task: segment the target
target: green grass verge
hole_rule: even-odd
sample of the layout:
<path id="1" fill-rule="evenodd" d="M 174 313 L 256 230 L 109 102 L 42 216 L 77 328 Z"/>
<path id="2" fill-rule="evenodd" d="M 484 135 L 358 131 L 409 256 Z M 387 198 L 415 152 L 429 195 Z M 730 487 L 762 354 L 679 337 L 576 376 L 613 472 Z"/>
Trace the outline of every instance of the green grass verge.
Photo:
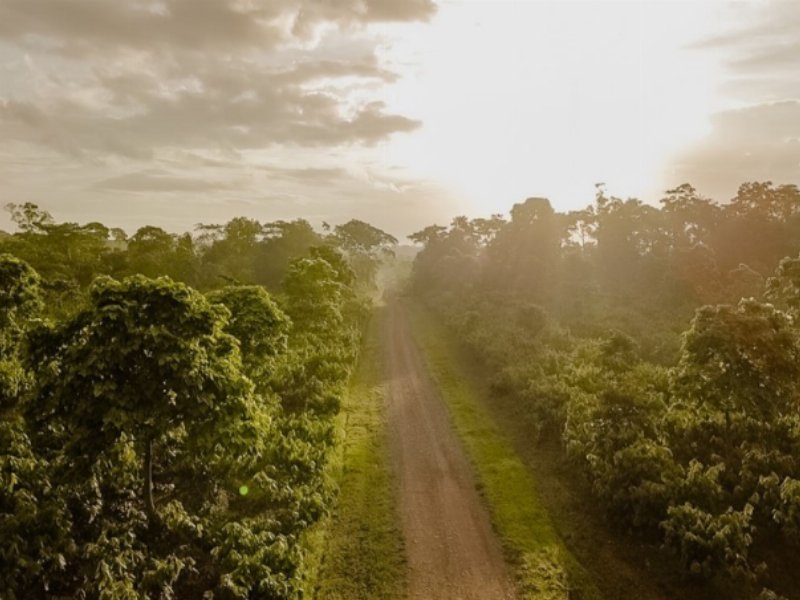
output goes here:
<path id="1" fill-rule="evenodd" d="M 406 567 L 404 547 L 395 504 L 395 484 L 390 470 L 386 437 L 385 408 L 385 388 L 383 374 L 381 329 L 382 315 L 375 314 L 364 341 L 358 367 L 338 418 L 341 451 L 332 463 L 332 475 L 340 490 L 335 510 L 315 535 L 323 537 L 321 544 L 315 539 L 311 543 L 322 548 L 321 555 L 310 569 L 309 578 L 313 580 L 311 597 L 324 600 L 399 599 L 404 596 L 406 585 Z"/>
<path id="2" fill-rule="evenodd" d="M 459 361 L 456 344 L 449 338 L 446 330 L 423 308 L 417 305 L 409 305 L 414 333 L 432 377 L 439 389 L 449 410 L 453 424 L 475 469 L 481 490 L 491 513 L 493 524 L 517 570 L 517 576 L 520 595 L 525 600 L 601 600 L 602 596 L 590 577 L 565 547 L 538 495 L 534 480 L 529 470 L 515 451 L 512 443 L 501 431 Z"/>

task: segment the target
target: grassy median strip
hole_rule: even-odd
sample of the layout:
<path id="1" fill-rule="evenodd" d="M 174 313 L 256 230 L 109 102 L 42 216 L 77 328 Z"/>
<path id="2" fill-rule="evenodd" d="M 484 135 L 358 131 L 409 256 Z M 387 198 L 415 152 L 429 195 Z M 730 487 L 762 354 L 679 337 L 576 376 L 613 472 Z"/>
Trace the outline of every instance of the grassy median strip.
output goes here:
<path id="1" fill-rule="evenodd" d="M 335 512 L 325 525 L 324 551 L 315 576 L 314 597 L 323 600 L 399 599 L 404 596 L 406 584 L 406 568 L 404 548 L 395 503 L 395 485 L 390 471 L 386 435 L 385 408 L 385 384 L 383 374 L 381 327 L 382 315 L 376 313 L 366 336 L 358 368 L 343 404 L 339 422 L 342 438 L 342 450 L 334 467 L 334 477 L 340 490 Z"/>
<path id="2" fill-rule="evenodd" d="M 603 597 L 588 575 L 563 544 L 539 499 L 532 474 L 515 451 L 511 442 L 500 430 L 460 363 L 455 344 L 449 339 L 446 330 L 422 307 L 411 304 L 410 309 L 415 337 L 421 349 L 431 375 L 447 405 L 455 428 L 476 471 L 481 491 L 487 502 L 494 525 L 516 567 L 521 598 L 533 600 L 567 599 L 598 600 Z"/>

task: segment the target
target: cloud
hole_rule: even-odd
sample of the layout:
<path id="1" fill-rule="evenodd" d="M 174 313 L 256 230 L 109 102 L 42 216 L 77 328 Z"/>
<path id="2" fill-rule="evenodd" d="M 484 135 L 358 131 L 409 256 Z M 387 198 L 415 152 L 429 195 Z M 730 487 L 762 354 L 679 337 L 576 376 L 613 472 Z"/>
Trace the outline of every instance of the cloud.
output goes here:
<path id="1" fill-rule="evenodd" d="M 348 0 L 332 2 L 285 0 L 126 0 L 122 2 L 103 0 L 5 0 L 0 5 L 0 36 L 30 44 L 34 36 L 49 39 L 52 48 L 78 54 L 103 48 L 110 49 L 184 48 L 191 50 L 228 48 L 271 48 L 295 35 L 310 35 L 317 26 L 326 22 L 351 23 L 425 20 L 433 14 L 435 6 L 431 0 Z"/>
<path id="2" fill-rule="evenodd" d="M 738 5 L 734 10 L 735 26 L 724 32 L 700 41 L 693 46 L 698 51 L 719 53 L 727 75 L 721 89 L 727 97 L 737 99 L 745 105 L 740 108 L 721 112 L 711 116 L 709 135 L 675 158 L 669 176 L 671 184 L 689 181 L 705 192 L 721 200 L 732 198 L 739 184 L 745 181 L 768 180 L 778 183 L 800 183 L 800 80 L 796 76 L 800 63 L 800 13 L 794 2 L 774 0 L 763 3 Z"/>
<path id="3" fill-rule="evenodd" d="M 72 156 L 79 156 L 85 153 L 114 154 L 131 158 L 149 158 L 160 149 L 170 147 L 198 148 L 225 147 L 242 149 L 265 148 L 279 144 L 318 146 L 358 143 L 374 144 L 395 133 L 412 131 L 421 125 L 416 120 L 387 112 L 380 101 L 351 106 L 348 98 L 334 95 L 331 91 L 305 88 L 304 84 L 316 78 L 369 75 L 387 80 L 389 76 L 375 67 L 361 62 L 351 65 L 314 63 L 289 71 L 275 73 L 241 64 L 229 64 L 213 59 L 184 73 L 171 73 L 159 67 L 141 71 L 121 68 L 111 71 L 96 71 L 93 81 L 86 82 L 83 92 L 95 90 L 89 103 L 66 90 L 63 96 L 27 100 L 0 99 L 0 131 L 4 138 L 37 143 Z"/>
<path id="4" fill-rule="evenodd" d="M 167 171 L 159 170 L 153 170 L 125 174 L 107 178 L 92 184 L 92 188 L 102 190 L 111 190 L 135 192 L 202 192 L 237 189 L 238 184 L 231 181 L 219 181 L 187 176 L 176 176 Z"/>
<path id="5" fill-rule="evenodd" d="M 110 2 L 103 0 L 5 0 L 0 6 L 0 35 L 30 45 L 34 40 L 34 36 L 47 39 L 53 49 L 65 49 L 71 52 L 78 53 L 105 48 L 141 48 L 145 46 L 191 47 L 242 46 L 259 44 L 273 47 L 280 39 L 280 29 L 272 22 L 276 15 L 263 8 L 258 8 L 221 0 L 172 0 L 165 2 L 144 2 L 140 1 Z"/>
<path id="6" fill-rule="evenodd" d="M 347 0 L 332 2 L 274 0 L 47 0 L 4 0 L 0 5 L 0 39 L 22 56 L 6 75 L 27 83 L 3 93 L 0 85 L 0 135 L 7 140 L 38 145 L 74 158 L 106 159 L 109 155 L 142 160 L 157 158 L 167 148 L 188 150 L 221 148 L 240 150 L 290 146 L 329 146 L 378 143 L 395 133 L 412 131 L 421 124 L 412 118 L 391 113 L 380 101 L 351 93 L 396 81 L 397 75 L 379 64 L 375 53 L 378 42 L 362 27 L 376 21 L 413 21 L 428 18 L 435 8 L 430 0 L 418 0 L 399 3 L 370 0 Z"/>
<path id="7" fill-rule="evenodd" d="M 420 218 L 397 202 L 397 194 L 375 183 L 383 177 L 381 159 L 372 149 L 394 135 L 414 131 L 422 125 L 413 115 L 396 114 L 387 104 L 389 87 L 399 79 L 387 54 L 390 27 L 375 27 L 382 22 L 412 27 L 429 19 L 437 8 L 431 0 L 0 0 L 0 182 L 3 202 L 32 200 L 48 208 L 59 218 L 74 220 L 105 220 L 131 229 L 148 221 L 178 229 L 190 228 L 196 220 L 223 221 L 241 211 L 264 220 L 322 214 L 326 220 L 382 214 L 368 198 L 394 203 L 388 213 Z M 376 174 L 373 180 L 359 172 L 367 163 Z"/>
<path id="8" fill-rule="evenodd" d="M 422 124 L 405 116 L 386 113 L 382 103 L 376 102 L 356 107 L 349 116 L 341 101 L 327 93 L 305 91 L 295 87 L 271 87 L 269 75 L 255 81 L 246 72 L 233 75 L 210 74 L 197 80 L 197 85 L 164 93 L 164 87 L 137 87 L 133 81 L 117 79 L 105 87 L 119 100 L 106 106 L 105 110 L 79 104 L 69 99 L 54 100 L 49 110 L 34 102 L 0 101 L 0 131 L 5 139 L 36 143 L 73 157 L 94 153 L 102 156 L 113 155 L 136 159 L 148 159 L 164 148 L 232 148 L 241 150 L 269 148 L 277 145 L 334 146 L 359 143 L 374 144 L 398 132 L 411 132 Z"/>
<path id="9" fill-rule="evenodd" d="M 284 84 L 302 84 L 318 80 L 345 77 L 356 78 L 375 79 L 390 83 L 398 79 L 397 74 L 380 67 L 374 55 L 368 55 L 359 60 L 350 62 L 327 60 L 303 63 L 291 69 L 275 74 L 273 78 L 276 82 Z"/>
<path id="10" fill-rule="evenodd" d="M 296 34 L 305 34 L 321 21 L 335 21 L 341 23 L 400 22 L 407 21 L 428 20 L 436 11 L 436 4 L 431 0 L 339 0 L 334 2 L 286 2 L 291 5 L 302 4 L 295 14 L 292 31 Z"/>
<path id="11" fill-rule="evenodd" d="M 318 168 L 314 167 L 294 168 L 282 168 L 267 166 L 262 168 L 273 178 L 287 181 L 301 183 L 307 185 L 318 186 L 327 186 L 339 182 L 348 177 L 348 172 L 343 168 L 338 167 L 330 168 Z"/>
<path id="12" fill-rule="evenodd" d="M 726 31 L 698 41 L 693 47 L 700 50 L 721 53 L 730 78 L 725 89 L 751 102 L 765 102 L 800 96 L 800 83 L 795 75 L 800 66 L 800 15 L 796 3 L 783 0 L 771 0 L 764 2 L 735 5 L 733 14 L 735 24 Z"/>
<path id="13" fill-rule="evenodd" d="M 732 198 L 740 183 L 747 181 L 772 181 L 778 183 L 800 183 L 800 101 L 791 101 L 756 105 L 741 109 L 722 112 L 713 116 L 711 133 L 702 141 L 684 152 L 673 164 L 671 178 L 673 183 L 688 181 L 716 199 L 724 201 Z"/>

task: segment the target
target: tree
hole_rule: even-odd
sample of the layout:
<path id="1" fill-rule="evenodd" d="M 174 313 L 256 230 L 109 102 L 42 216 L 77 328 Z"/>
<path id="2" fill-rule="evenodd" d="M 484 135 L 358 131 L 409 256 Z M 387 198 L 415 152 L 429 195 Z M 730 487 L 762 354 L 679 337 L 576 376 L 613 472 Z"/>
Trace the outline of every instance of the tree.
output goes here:
<path id="1" fill-rule="evenodd" d="M 595 243 L 594 235 L 596 230 L 596 221 L 593 208 L 591 207 L 586 209 L 568 212 L 564 217 L 566 221 L 566 230 L 569 235 L 564 246 L 576 246 L 580 251 L 581 255 L 584 255 L 587 248 Z"/>
<path id="2" fill-rule="evenodd" d="M 784 308 L 790 312 L 795 318 L 800 315 L 800 258 L 785 257 L 780 263 L 776 271 L 774 276 L 768 279 L 767 284 L 766 296 L 771 301 Z"/>
<path id="3" fill-rule="evenodd" d="M 354 219 L 342 225 L 335 226 L 332 236 L 333 240 L 347 255 L 359 281 L 368 285 L 373 285 L 375 275 L 380 264 L 385 258 L 394 256 L 393 247 L 399 242 L 395 237 L 365 222 Z"/>
<path id="4" fill-rule="evenodd" d="M 19 349 L 28 322 L 39 313 L 43 307 L 39 276 L 27 263 L 7 254 L 0 254 L 0 416 L 7 409 L 17 404 L 22 388 L 26 381 L 26 373 L 20 362 Z"/>
<path id="5" fill-rule="evenodd" d="M 685 569 L 694 575 L 709 578 L 719 570 L 724 570 L 734 574 L 749 574 L 749 568 L 747 560 L 749 547 L 752 543 L 752 533 L 751 520 L 753 509 L 749 504 L 742 512 L 730 510 L 718 515 L 710 514 L 688 503 L 669 508 L 669 516 L 663 525 L 665 533 L 665 544 L 677 550 Z"/>
<path id="6" fill-rule="evenodd" d="M 34 204 L 28 203 L 22 206 L 12 205 L 7 206 L 20 231 L 0 242 L 1 251 L 7 251 L 24 260 L 37 270 L 43 278 L 54 284 L 59 282 L 68 286 L 83 287 L 89 284 L 98 274 L 106 272 L 107 266 L 106 260 L 110 250 L 108 238 L 110 230 L 101 224 L 95 222 L 84 225 L 69 222 L 55 223 L 51 215 Z"/>
<path id="7" fill-rule="evenodd" d="M 19 327 L 21 321 L 26 320 L 42 308 L 42 299 L 40 286 L 41 280 L 37 272 L 25 262 L 9 254 L 0 254 L 0 332 Z"/>
<path id="8" fill-rule="evenodd" d="M 286 309 L 293 322 L 302 331 L 312 332 L 323 337 L 342 323 L 343 285 L 339 283 L 337 271 L 323 258 L 299 258 L 290 263 L 283 286 L 284 292 L 287 298 Z"/>
<path id="9" fill-rule="evenodd" d="M 695 458 L 708 465 L 724 464 L 720 482 L 731 503 L 741 504 L 758 491 L 760 477 L 772 473 L 789 473 L 794 471 L 792 420 L 797 414 L 800 373 L 800 347 L 787 315 L 769 305 L 748 298 L 735 305 L 708 306 L 698 310 L 689 329 L 684 335 L 681 357 L 674 375 L 674 402 L 668 415 L 671 444 L 677 455 L 685 460 Z"/>
<path id="10" fill-rule="evenodd" d="M 683 247 L 690 247 L 707 239 L 716 226 L 720 216 L 720 210 L 717 204 L 699 194 L 695 188 L 686 182 L 674 189 L 667 190 L 665 197 L 660 200 L 667 230 L 672 248 Z"/>
<path id="11" fill-rule="evenodd" d="M 477 254 L 480 249 L 478 243 L 482 236 L 465 217 L 456 217 L 449 228 L 433 225 L 408 236 L 411 241 L 425 245 L 415 258 L 413 266 L 413 283 L 415 288 L 429 292 L 438 289 L 454 290 L 468 287 L 477 277 Z"/>
<path id="12" fill-rule="evenodd" d="M 154 450 L 159 447 L 166 456 L 183 444 L 191 457 L 198 459 L 213 446 L 225 424 L 246 415 L 251 398 L 251 384 L 240 374 L 241 363 L 236 341 L 224 333 L 229 311 L 208 301 L 200 293 L 166 278 L 152 280 L 136 275 L 120 282 L 107 278 L 98 279 L 90 289 L 89 306 L 64 325 L 37 333 L 33 342 L 32 363 L 37 366 L 38 397 L 33 412 L 39 420 L 55 420 L 65 424 L 67 453 L 78 470 L 89 469 L 93 459 L 119 442 L 121 438 L 132 440 L 139 458 L 143 484 L 140 499 L 152 525 L 158 521 L 153 475 L 159 459 Z M 176 434 L 178 430 L 186 431 L 186 436 Z"/>
<path id="13" fill-rule="evenodd" d="M 606 282 L 607 287 L 616 294 L 637 291 L 635 287 L 646 288 L 652 287 L 652 282 L 644 280 L 646 258 L 652 259 L 660 251 L 664 250 L 661 237 L 660 216 L 659 210 L 633 198 L 626 200 L 614 197 L 607 197 L 601 191 L 597 196 L 595 212 L 597 225 L 594 235 L 597 241 L 597 260 L 599 269 Z"/>
<path id="14" fill-rule="evenodd" d="M 158 277 L 164 275 L 183 282 L 196 285 L 198 281 L 198 262 L 192 238 L 188 233 L 180 236 L 169 233 L 159 227 L 145 226 L 136 231 L 129 239 L 127 249 L 128 264 L 127 273 L 132 274 L 140 274 L 150 277 Z"/>
<path id="15" fill-rule="evenodd" d="M 239 341 L 245 373 L 258 385 L 263 385 L 274 369 L 274 364 L 278 357 L 286 351 L 288 334 L 291 323 L 289 319 L 273 300 L 262 286 L 229 286 L 207 294 L 209 301 L 224 305 L 232 315 L 223 331 L 232 335 Z"/>
<path id="16" fill-rule="evenodd" d="M 746 182 L 740 186 L 735 197 L 730 204 L 730 210 L 739 215 L 758 215 L 766 218 L 787 222 L 800 213 L 800 192 L 796 185 L 784 185 L 776 186 L 770 181 L 763 182 Z"/>
<path id="17" fill-rule="evenodd" d="M 255 265 L 258 245 L 264 237 L 264 227 L 258 221 L 238 216 L 222 226 L 200 226 L 209 231 L 214 231 L 210 245 L 203 251 L 203 260 L 206 267 L 215 271 L 218 277 L 242 283 L 251 283 L 255 281 Z"/>
<path id="18" fill-rule="evenodd" d="M 704 307 L 698 310 L 689 329 L 684 335 L 682 353 L 676 376 L 677 393 L 707 410 L 746 414 L 767 422 L 797 409 L 797 394 L 800 377 L 800 350 L 786 315 L 769 305 L 750 300 L 742 300 L 737 306 L 723 305 Z"/>
<path id="19" fill-rule="evenodd" d="M 800 193 L 795 186 L 774 187 L 771 182 L 749 182 L 741 185 L 736 196 L 723 208 L 723 217 L 710 238 L 723 269 L 734 268 L 742 262 L 763 274 L 773 269 L 775 264 L 783 257 L 796 254 L 800 249 L 798 234 L 800 230 Z"/>
<path id="20" fill-rule="evenodd" d="M 23 411 L 32 379 L 22 360 L 22 344 L 32 321 L 38 316 L 43 307 L 39 276 L 27 263 L 7 254 L 0 254 L 0 564 L 0 596 L 14 600 L 29 597 L 42 597 L 45 587 L 41 585 L 43 570 L 63 570 L 63 553 L 68 545 L 70 523 L 66 520 L 63 501 L 52 491 L 48 462 L 34 453 Z"/>
<path id="21" fill-rule="evenodd" d="M 54 223 L 52 215 L 48 212 L 39 208 L 35 203 L 27 202 L 21 205 L 11 203 L 7 204 L 5 208 L 10 214 L 12 220 L 23 233 L 37 233 L 42 231 L 46 225 Z"/>
<path id="22" fill-rule="evenodd" d="M 432 225 L 423 229 L 408 236 L 411 241 L 418 244 L 422 244 L 426 246 L 436 241 L 441 239 L 448 229 L 447 227 L 436 225 Z"/>
<path id="23" fill-rule="evenodd" d="M 561 240 L 564 236 L 561 222 L 557 218 L 548 199 L 532 197 L 514 205 L 511 211 L 511 221 L 500 229 L 487 248 L 489 259 L 489 279 L 494 285 L 509 286 L 513 289 L 526 293 L 539 300 L 550 294 L 556 282 L 556 275 L 559 265 Z"/>
<path id="24" fill-rule="evenodd" d="M 363 221 L 354 219 L 342 225 L 338 225 L 334 229 L 333 237 L 345 251 L 373 255 L 377 252 L 391 252 L 392 247 L 398 243 L 397 238 Z"/>
<path id="25" fill-rule="evenodd" d="M 348 287 L 353 286 L 356 281 L 356 274 L 341 251 L 331 246 L 323 245 L 321 246 L 315 246 L 310 249 L 310 256 L 315 259 L 321 259 L 325 261 L 333 268 L 336 273 L 336 281 L 343 286 Z"/>
<path id="26" fill-rule="evenodd" d="M 303 219 L 299 219 L 292 221 L 278 221 L 264 224 L 264 239 L 259 245 L 255 256 L 254 277 L 254 282 L 264 286 L 272 292 L 278 292 L 286 275 L 289 264 L 292 260 L 307 255 L 311 247 L 319 245 L 322 241 L 320 235 L 316 233 L 311 225 Z"/>

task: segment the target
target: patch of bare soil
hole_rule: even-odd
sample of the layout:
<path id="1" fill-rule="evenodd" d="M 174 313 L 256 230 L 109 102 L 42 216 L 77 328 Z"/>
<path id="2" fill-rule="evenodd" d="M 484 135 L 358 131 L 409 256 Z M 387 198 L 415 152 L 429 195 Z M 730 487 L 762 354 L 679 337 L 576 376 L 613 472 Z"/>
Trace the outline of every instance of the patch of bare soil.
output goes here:
<path id="1" fill-rule="evenodd" d="M 476 489 L 474 474 L 451 424 L 441 396 L 432 382 L 411 335 L 409 321 L 403 307 L 398 302 L 390 302 L 386 327 L 387 375 L 390 381 L 388 412 L 390 447 L 394 470 L 398 480 L 398 502 L 409 563 L 409 597 L 413 600 L 503 600 L 515 598 L 514 587 L 500 544 L 492 528 L 489 516 Z"/>

